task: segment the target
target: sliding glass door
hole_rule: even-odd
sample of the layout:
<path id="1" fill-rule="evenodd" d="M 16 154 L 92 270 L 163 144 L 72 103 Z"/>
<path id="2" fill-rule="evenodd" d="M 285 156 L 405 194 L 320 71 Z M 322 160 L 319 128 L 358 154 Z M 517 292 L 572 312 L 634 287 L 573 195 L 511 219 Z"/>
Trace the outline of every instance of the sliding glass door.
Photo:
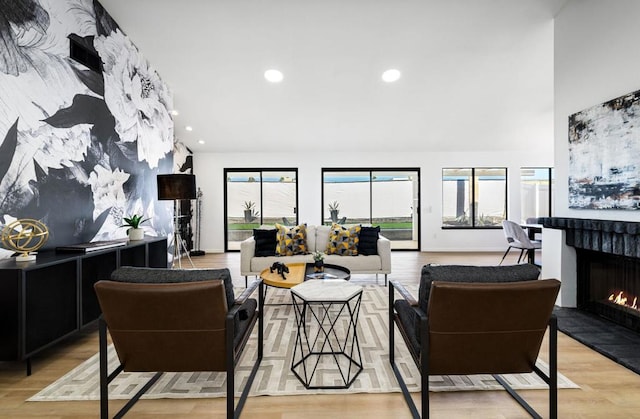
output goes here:
<path id="1" fill-rule="evenodd" d="M 232 250 L 239 250 L 241 242 L 253 234 L 253 229 L 265 224 L 273 224 L 277 223 L 294 225 L 298 223 L 297 214 L 297 169 L 225 169 L 225 251 Z"/>
<path id="2" fill-rule="evenodd" d="M 335 222 L 341 224 L 368 224 L 381 227 L 381 234 L 392 240 L 392 249 L 419 249 L 419 169 L 323 169 L 323 224 Z"/>

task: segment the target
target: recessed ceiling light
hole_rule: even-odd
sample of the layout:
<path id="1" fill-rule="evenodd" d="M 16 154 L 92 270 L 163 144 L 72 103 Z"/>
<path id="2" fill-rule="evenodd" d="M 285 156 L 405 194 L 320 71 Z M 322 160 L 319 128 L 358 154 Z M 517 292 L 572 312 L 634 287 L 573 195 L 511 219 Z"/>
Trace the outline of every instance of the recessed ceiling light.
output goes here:
<path id="1" fill-rule="evenodd" d="M 388 83 L 394 82 L 398 80 L 401 76 L 401 74 L 399 70 L 395 69 L 390 69 L 383 72 L 382 76 L 382 80 Z"/>
<path id="2" fill-rule="evenodd" d="M 278 83 L 282 81 L 283 79 L 283 73 L 278 70 L 272 69 L 268 69 L 264 74 L 265 79 L 270 82 L 274 83 Z"/>
<path id="3" fill-rule="evenodd" d="M 171 110 L 171 115 L 176 116 L 180 115 L 179 114 L 179 111 L 174 109 L 175 110 Z"/>
<path id="4" fill-rule="evenodd" d="M 205 141 L 203 140 L 198 140 L 198 143 L 201 144 L 205 144 Z"/>
<path id="5" fill-rule="evenodd" d="M 193 127 L 189 126 L 185 126 L 185 130 L 188 131 L 193 131 Z"/>

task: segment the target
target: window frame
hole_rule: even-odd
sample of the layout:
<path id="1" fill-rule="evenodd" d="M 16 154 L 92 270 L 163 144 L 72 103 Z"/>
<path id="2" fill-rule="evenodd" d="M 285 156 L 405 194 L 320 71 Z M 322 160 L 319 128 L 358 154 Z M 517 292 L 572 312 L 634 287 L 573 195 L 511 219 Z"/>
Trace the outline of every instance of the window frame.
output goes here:
<path id="1" fill-rule="evenodd" d="M 520 168 L 520 194 L 522 195 L 522 176 L 522 171 L 527 169 L 531 170 L 547 170 L 548 190 L 548 217 L 553 217 L 553 201 L 554 179 L 554 167 L 536 166 L 525 166 Z M 521 197 L 521 202 L 520 204 L 521 210 L 520 219 L 525 219 L 529 217 L 523 217 L 522 210 L 522 196 Z"/>
<path id="2" fill-rule="evenodd" d="M 299 224 L 299 177 L 298 168 L 223 168 L 223 194 L 224 198 L 223 205 L 223 218 L 224 246 L 225 252 L 239 252 L 239 249 L 229 249 L 228 214 L 228 176 L 233 173 L 254 172 L 258 172 L 260 175 L 260 206 L 259 210 L 260 218 L 260 225 L 262 225 L 264 214 L 263 210 L 264 206 L 264 192 L 263 185 L 264 173 L 275 172 L 291 172 L 295 173 L 295 206 L 294 210 L 295 214 L 295 224 Z"/>
<path id="3" fill-rule="evenodd" d="M 477 209 L 475 204 L 476 192 L 476 170 L 489 170 L 491 169 L 504 170 L 504 194 L 505 198 L 504 205 L 504 209 L 505 219 L 508 219 L 508 167 L 443 167 L 441 172 L 442 184 L 440 185 L 444 185 L 444 170 L 471 170 L 470 184 L 471 196 L 471 201 L 469 205 L 470 214 L 469 217 L 471 221 L 471 225 L 462 225 L 458 226 L 454 225 L 443 225 L 443 219 L 444 215 L 441 213 L 441 230 L 472 230 L 483 229 L 487 230 L 494 229 L 502 229 L 502 225 L 476 225 L 476 213 Z M 442 188 L 441 202 L 441 206 L 444 207 L 444 188 Z"/>
<path id="4" fill-rule="evenodd" d="M 416 236 L 417 246 L 415 249 L 411 248 L 391 248 L 395 251 L 420 251 L 421 245 L 421 226 L 422 220 L 420 208 L 421 208 L 421 167 L 332 167 L 323 167 L 321 170 L 320 182 L 321 198 L 320 202 L 321 208 L 319 225 L 323 225 L 325 221 L 325 210 L 329 202 L 325 202 L 325 173 L 330 172 L 340 172 L 349 173 L 364 172 L 369 174 L 369 206 L 369 223 L 372 223 L 373 207 L 373 175 L 377 172 L 415 172 L 417 175 L 417 206 L 416 210 L 417 220 L 417 238 Z"/>

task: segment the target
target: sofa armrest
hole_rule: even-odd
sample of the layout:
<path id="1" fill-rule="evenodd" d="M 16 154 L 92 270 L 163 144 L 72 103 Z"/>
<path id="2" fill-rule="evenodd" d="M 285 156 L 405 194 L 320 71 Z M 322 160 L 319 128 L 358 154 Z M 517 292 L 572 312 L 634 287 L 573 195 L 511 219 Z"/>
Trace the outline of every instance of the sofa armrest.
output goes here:
<path id="1" fill-rule="evenodd" d="M 377 243 L 377 250 L 381 260 L 381 271 L 384 273 L 391 273 L 391 245 L 390 240 L 380 234 Z"/>
<path id="2" fill-rule="evenodd" d="M 255 247 L 256 243 L 254 237 L 252 236 L 248 238 L 241 242 L 241 275 L 246 276 L 251 275 L 251 260 L 255 254 Z"/>

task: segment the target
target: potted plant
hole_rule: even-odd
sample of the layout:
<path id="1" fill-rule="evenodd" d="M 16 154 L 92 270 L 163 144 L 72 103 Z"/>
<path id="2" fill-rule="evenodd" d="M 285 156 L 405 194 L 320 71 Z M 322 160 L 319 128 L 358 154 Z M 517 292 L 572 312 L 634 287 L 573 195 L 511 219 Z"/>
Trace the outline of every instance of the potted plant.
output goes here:
<path id="1" fill-rule="evenodd" d="M 244 219 L 245 223 L 251 223 L 255 217 L 256 213 L 255 210 L 255 203 L 252 201 L 245 201 L 243 206 L 244 208 Z"/>
<path id="2" fill-rule="evenodd" d="M 314 272 L 323 272 L 324 268 L 324 253 L 317 251 L 313 253 L 314 265 Z"/>
<path id="3" fill-rule="evenodd" d="M 129 240 L 142 240 L 144 237 L 144 229 L 140 228 L 140 224 L 148 220 L 148 218 L 143 219 L 143 216 L 135 214 L 130 217 L 123 217 L 123 223 L 122 227 L 130 227 L 127 231 L 128 236 Z"/>
<path id="4" fill-rule="evenodd" d="M 330 217 L 333 223 L 338 221 L 339 207 L 339 203 L 336 201 L 332 201 L 334 202 L 329 203 L 328 208 L 329 206 L 330 216 Z"/>

